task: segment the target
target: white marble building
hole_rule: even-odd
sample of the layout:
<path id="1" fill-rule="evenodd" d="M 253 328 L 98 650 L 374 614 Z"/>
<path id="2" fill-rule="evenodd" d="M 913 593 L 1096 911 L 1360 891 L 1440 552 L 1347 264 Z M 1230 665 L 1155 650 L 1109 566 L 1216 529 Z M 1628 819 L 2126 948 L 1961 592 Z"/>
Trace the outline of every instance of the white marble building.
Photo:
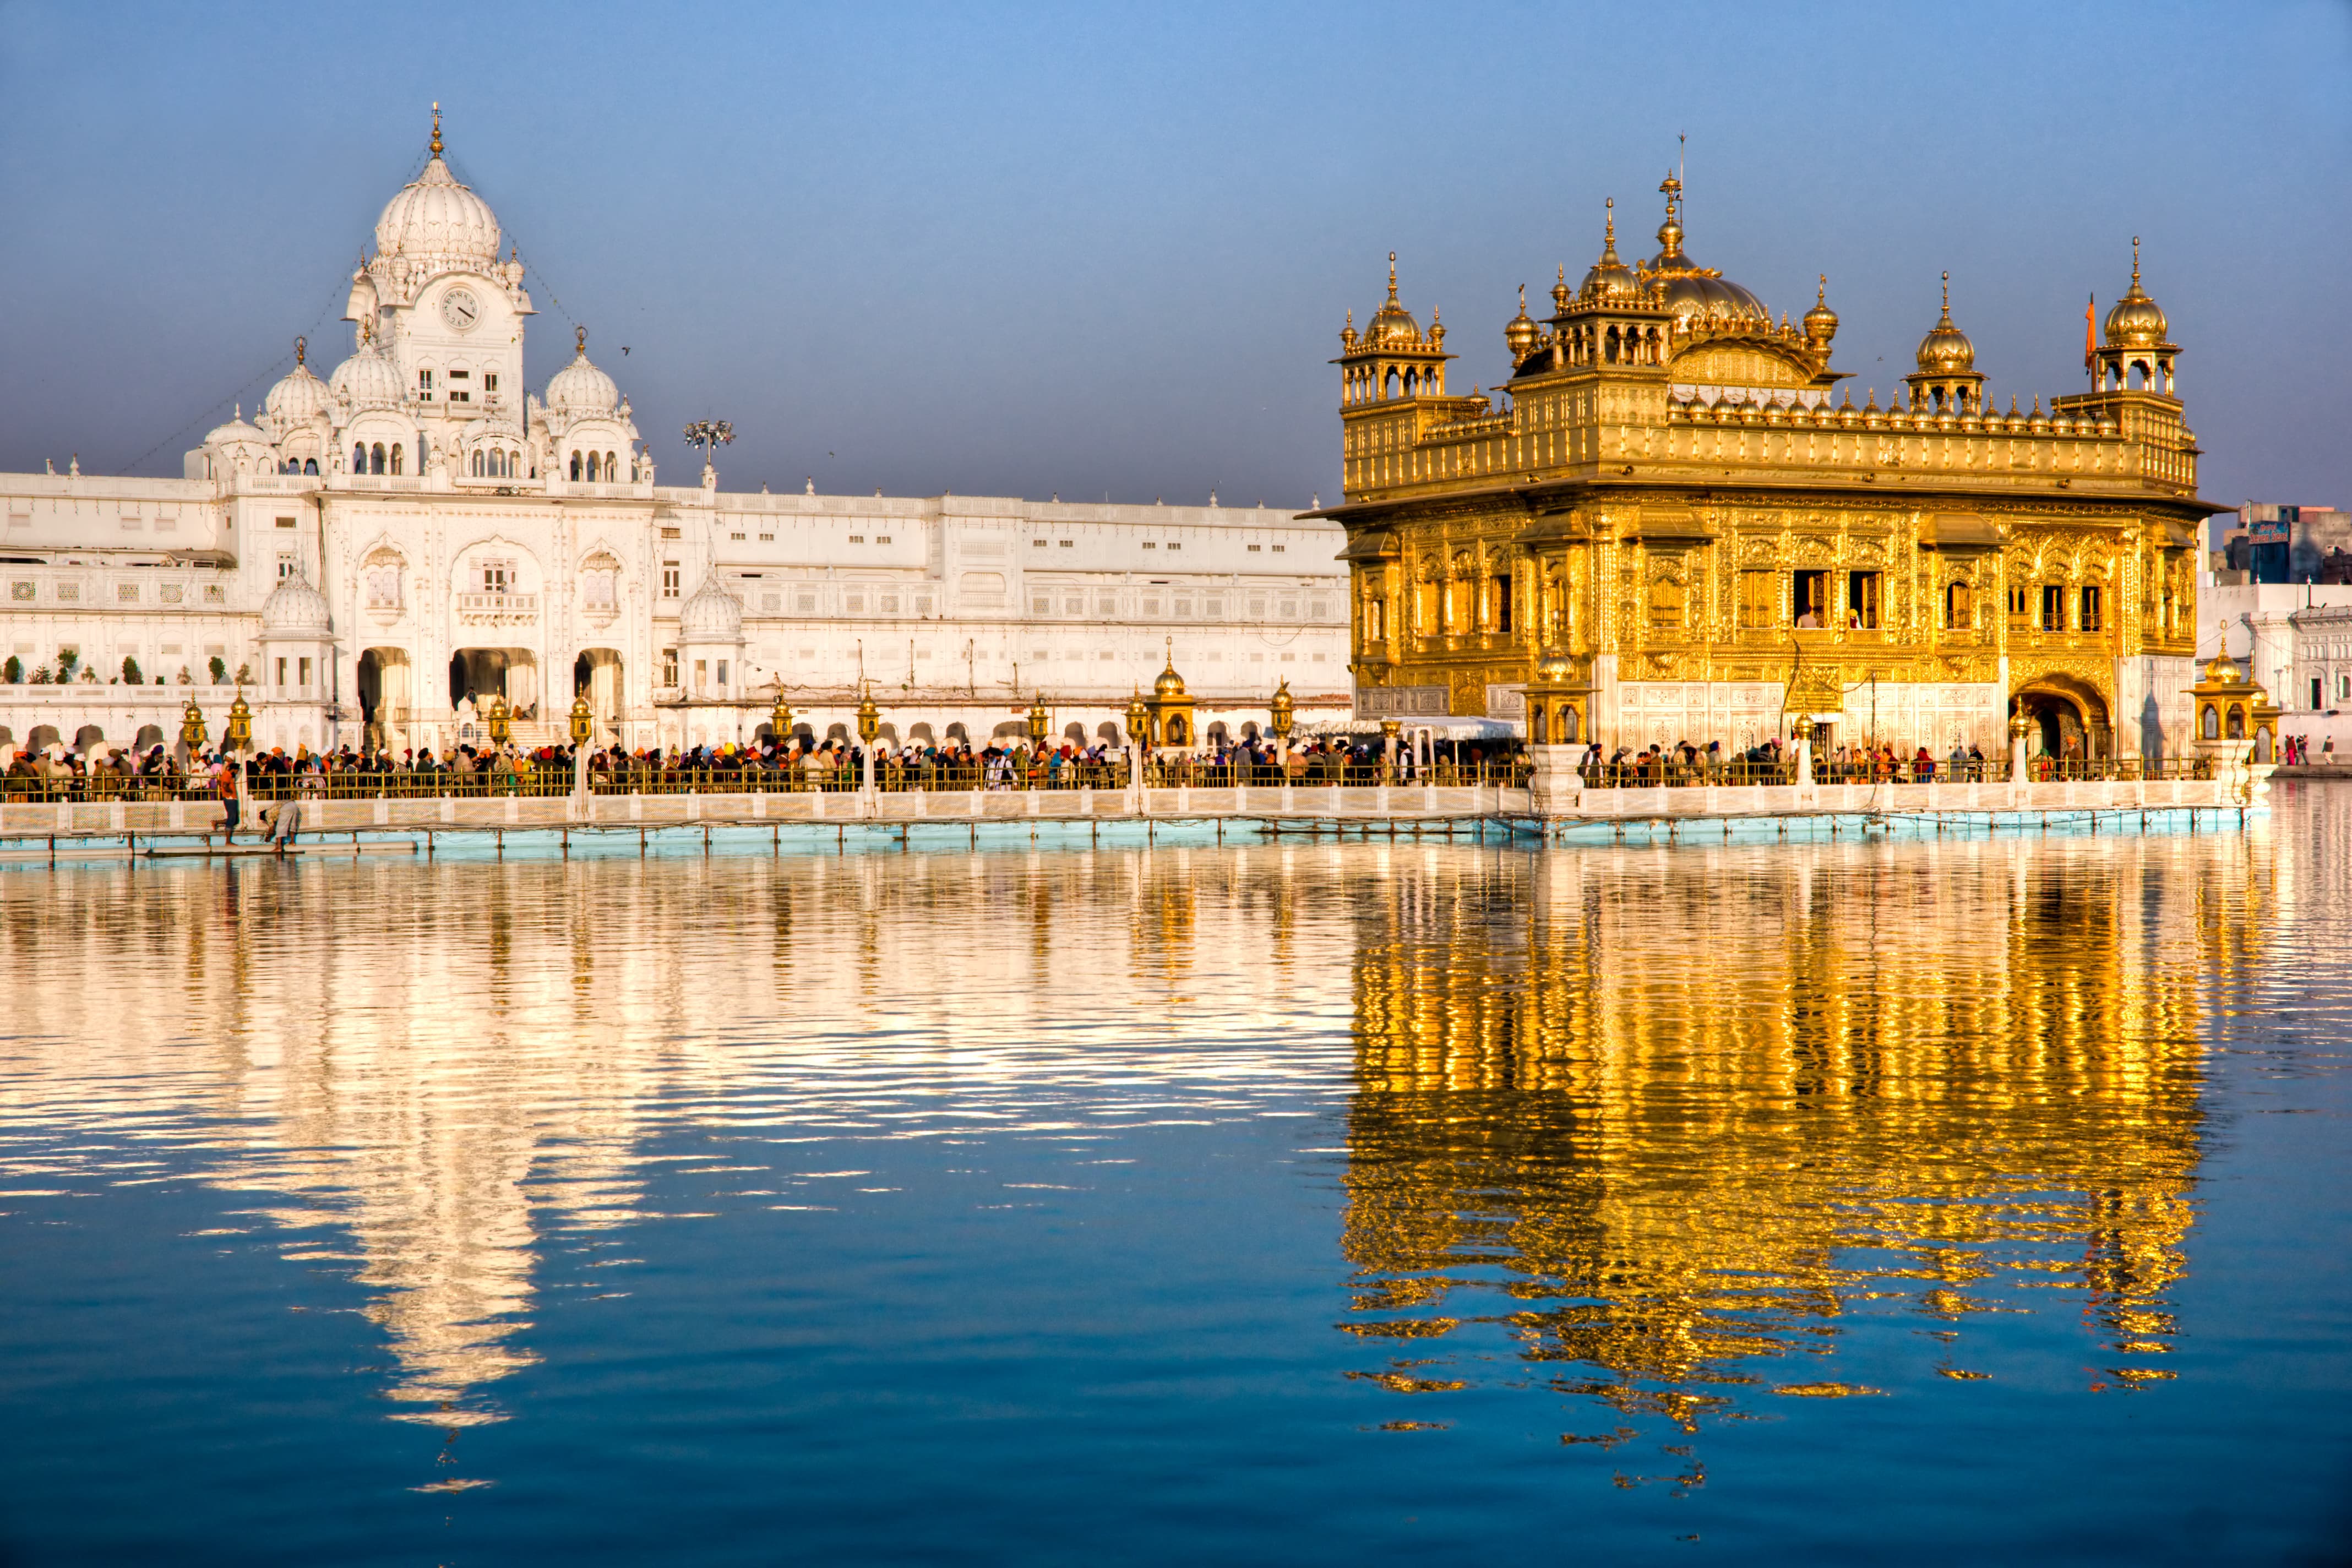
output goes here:
<path id="1" fill-rule="evenodd" d="M 0 571 L 8 584 L 0 668 L 0 744 L 120 745 L 174 738 L 184 701 L 196 700 L 216 741 L 241 669 L 260 746 L 449 746 L 461 741 L 461 700 L 505 695 L 526 743 L 561 738 L 575 691 L 589 697 L 601 742 L 668 747 L 757 736 L 779 689 L 815 736 L 845 728 L 867 682 L 892 739 L 1011 733 L 1042 692 L 1061 735 L 1105 736 L 1171 658 L 1191 686 L 1204 737 L 1261 724 L 1276 684 L 1287 679 L 1304 724 L 1349 711 L 1347 606 L 1339 525 L 1265 509 L 1038 503 L 1006 498 L 868 498 L 725 492 L 707 465 L 695 486 L 661 486 L 626 398 L 576 340 L 574 356 L 536 396 L 525 390 L 522 349 L 532 305 L 492 210 L 443 163 L 437 120 L 428 163 L 385 206 L 348 295 L 352 352 L 321 382 L 302 347 L 252 422 L 238 416 L 208 434 L 176 479 L 0 474 Z M 77 679 L 55 683 L 68 649 Z"/>

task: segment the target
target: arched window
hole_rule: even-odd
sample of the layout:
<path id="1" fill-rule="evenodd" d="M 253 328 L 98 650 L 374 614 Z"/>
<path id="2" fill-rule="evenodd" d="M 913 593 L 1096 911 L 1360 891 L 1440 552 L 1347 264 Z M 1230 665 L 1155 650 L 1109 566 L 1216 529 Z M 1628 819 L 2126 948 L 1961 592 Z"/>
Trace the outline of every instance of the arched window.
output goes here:
<path id="1" fill-rule="evenodd" d="M 401 444 L 396 443 L 391 448 L 389 472 L 397 476 L 403 472 L 403 448 Z"/>
<path id="2" fill-rule="evenodd" d="M 571 457 L 570 479 L 576 481 L 583 478 L 583 455 L 575 450 Z"/>
<path id="3" fill-rule="evenodd" d="M 604 472 L 607 482 L 615 482 L 618 479 L 618 470 L 614 452 L 607 451 L 604 456 Z"/>
<path id="4" fill-rule="evenodd" d="M 587 479 L 592 482 L 599 481 L 601 475 L 599 455 L 593 451 L 587 455 Z"/>
<path id="5" fill-rule="evenodd" d="M 309 458 L 304 460 L 302 470 L 305 475 L 315 476 L 320 472 L 317 458 Z"/>
<path id="6" fill-rule="evenodd" d="M 1396 396 L 1399 389 L 1400 380 L 1398 373 L 1391 368 L 1385 374 L 1383 385 L 1383 398 L 1392 399 Z"/>
<path id="7" fill-rule="evenodd" d="M 352 471 L 355 473 L 366 473 L 368 467 L 366 447 L 362 444 L 355 444 L 352 456 Z"/>
<path id="8" fill-rule="evenodd" d="M 373 474 L 383 474 L 385 470 L 385 450 L 382 443 L 376 443 L 371 450 L 369 471 Z"/>
<path id="9" fill-rule="evenodd" d="M 471 457 L 471 472 L 473 477 L 485 477 L 487 471 L 485 455 L 478 449 Z"/>
<path id="10" fill-rule="evenodd" d="M 1947 629 L 1962 630 L 1969 629 L 1972 623 L 1969 585 L 1966 582 L 1957 581 L 1948 584 L 1946 592 L 1946 613 L 1945 623 Z"/>
<path id="11" fill-rule="evenodd" d="M 2219 721 L 2217 710 L 2212 704 L 2203 706 L 2200 721 L 2201 737 L 2207 740 L 2219 739 Z"/>
<path id="12" fill-rule="evenodd" d="M 2232 704 L 2227 711 L 2227 738 L 2231 740 L 2245 739 L 2245 711 L 2242 705 Z"/>

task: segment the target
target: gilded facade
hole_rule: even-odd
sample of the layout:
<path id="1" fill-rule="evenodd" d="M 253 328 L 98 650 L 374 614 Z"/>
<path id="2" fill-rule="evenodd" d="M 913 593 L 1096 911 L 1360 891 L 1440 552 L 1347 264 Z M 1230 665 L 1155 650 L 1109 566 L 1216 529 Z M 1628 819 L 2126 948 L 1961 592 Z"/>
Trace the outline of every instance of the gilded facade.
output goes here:
<path id="1" fill-rule="evenodd" d="M 1388 298 L 1360 333 L 1350 312 L 1340 340 L 1345 503 L 1328 510 L 1348 531 L 1357 712 L 1413 723 L 1481 717 L 1525 728 L 1523 688 L 1545 651 L 1565 655 L 1576 699 L 1560 741 L 1752 742 L 1809 731 L 1817 746 L 1870 740 L 1944 751 L 1956 742 L 2000 748 L 2012 710 L 2038 720 L 2043 747 L 2129 756 L 2175 754 L 2186 742 L 2195 626 L 2198 450 L 2178 395 L 2168 320 L 2141 286 L 2136 244 L 2130 289 L 2106 313 L 2093 391 L 1999 409 L 1947 300 L 1900 392 L 1856 405 L 1831 359 L 1838 324 L 1825 289 L 1796 324 L 1685 250 L 1680 179 L 1669 175 L 1656 255 L 1630 264 L 1619 256 L 1612 205 L 1599 258 L 1575 287 L 1560 270 L 1548 319 L 1531 319 L 1524 298 L 1505 332 L 1513 372 L 1493 394 L 1448 392 L 1444 324 L 1423 330 L 1400 300 L 1392 257 Z"/>

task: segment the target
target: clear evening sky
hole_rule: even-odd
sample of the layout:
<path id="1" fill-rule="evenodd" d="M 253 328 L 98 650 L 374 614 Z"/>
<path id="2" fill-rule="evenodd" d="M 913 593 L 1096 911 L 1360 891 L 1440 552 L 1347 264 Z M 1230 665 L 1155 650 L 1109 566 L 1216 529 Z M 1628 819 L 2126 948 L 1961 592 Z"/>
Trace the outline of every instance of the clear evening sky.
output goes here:
<path id="1" fill-rule="evenodd" d="M 489 201 L 531 268 L 533 389 L 566 358 L 575 321 L 625 392 L 667 479 L 691 482 L 686 420 L 729 417 L 740 437 L 720 461 L 728 488 L 1019 495 L 1293 506 L 1338 495 L 1337 330 L 1377 307 L 1391 247 L 1412 310 L 1444 313 L 1460 388 L 1503 380 L 1517 284 L 1540 302 L 1561 265 L 1574 282 L 1598 253 L 1603 196 L 1616 196 L 1628 256 L 1654 252 L 1660 181 L 1687 132 L 1688 250 L 1795 317 L 1825 271 L 1842 323 L 1834 363 L 1885 399 L 1935 319 L 1940 270 L 1999 402 L 2082 390 L 2083 305 L 2123 291 L 2138 233 L 2147 286 L 2169 313 L 2209 499 L 2352 503 L 2346 359 L 2352 338 L 2352 12 L 2344 4 L 1548 6 L 1467 5 L 108 5 L 1 3 L 0 470 L 79 455 L 88 471 L 177 474 L 181 453 L 240 400 L 250 413 L 303 332 L 322 375 L 350 350 L 343 290 L 383 203 L 418 168 L 437 98 L 454 168 Z"/>

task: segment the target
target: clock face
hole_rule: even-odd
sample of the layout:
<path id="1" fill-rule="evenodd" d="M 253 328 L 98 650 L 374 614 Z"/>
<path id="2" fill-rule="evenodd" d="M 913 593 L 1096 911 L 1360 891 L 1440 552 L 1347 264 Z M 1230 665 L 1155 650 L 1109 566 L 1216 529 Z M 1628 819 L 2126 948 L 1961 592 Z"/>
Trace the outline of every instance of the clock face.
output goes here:
<path id="1" fill-rule="evenodd" d="M 460 331 L 469 331 L 478 323 L 480 306 L 475 296 L 467 289 L 457 287 L 445 295 L 441 304 L 441 313 L 446 322 L 452 328 Z"/>

